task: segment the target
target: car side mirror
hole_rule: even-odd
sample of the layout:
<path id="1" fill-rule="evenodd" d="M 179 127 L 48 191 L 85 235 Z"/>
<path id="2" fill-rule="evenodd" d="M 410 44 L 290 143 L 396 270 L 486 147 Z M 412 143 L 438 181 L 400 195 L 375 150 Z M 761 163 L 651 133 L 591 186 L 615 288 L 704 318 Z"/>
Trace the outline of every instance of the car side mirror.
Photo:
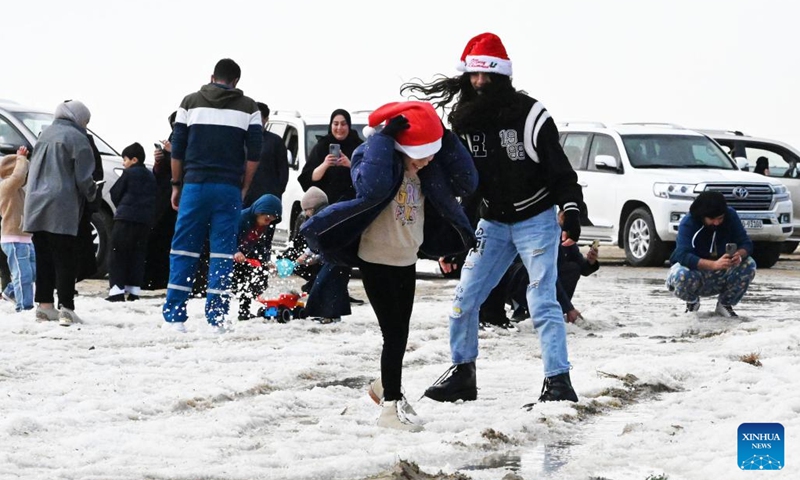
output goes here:
<path id="1" fill-rule="evenodd" d="M 744 157 L 735 157 L 735 160 L 737 165 L 740 170 L 745 171 L 749 171 L 749 161 Z"/>
<path id="2" fill-rule="evenodd" d="M 594 163 L 596 168 L 600 169 L 617 171 L 619 166 L 617 160 L 614 156 L 608 155 L 596 155 Z"/>

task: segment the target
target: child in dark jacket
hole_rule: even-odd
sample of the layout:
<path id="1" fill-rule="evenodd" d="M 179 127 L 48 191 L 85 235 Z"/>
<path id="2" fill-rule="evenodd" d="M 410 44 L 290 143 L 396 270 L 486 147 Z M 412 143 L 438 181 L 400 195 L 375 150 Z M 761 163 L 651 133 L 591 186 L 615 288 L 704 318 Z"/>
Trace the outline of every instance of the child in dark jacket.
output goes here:
<path id="1" fill-rule="evenodd" d="M 238 240 L 238 249 L 234 256 L 234 282 L 239 294 L 239 311 L 238 318 L 241 322 L 255 317 L 250 311 L 252 299 L 262 293 L 267 287 L 268 283 L 267 270 L 271 254 L 270 250 L 271 238 L 267 234 L 268 226 L 280 217 L 282 210 L 281 202 L 275 195 L 265 194 L 260 197 L 249 207 L 242 210 L 240 218 Z"/>
<path id="2" fill-rule="evenodd" d="M 138 143 L 133 143 L 122 151 L 124 171 L 110 190 L 110 196 L 116 208 L 111 238 L 111 252 L 109 274 L 110 291 L 106 300 L 112 302 L 132 301 L 138 300 L 144 275 L 147 241 L 153 218 L 156 196 L 156 181 L 152 172 L 144 166 L 145 154 L 143 147 Z"/>

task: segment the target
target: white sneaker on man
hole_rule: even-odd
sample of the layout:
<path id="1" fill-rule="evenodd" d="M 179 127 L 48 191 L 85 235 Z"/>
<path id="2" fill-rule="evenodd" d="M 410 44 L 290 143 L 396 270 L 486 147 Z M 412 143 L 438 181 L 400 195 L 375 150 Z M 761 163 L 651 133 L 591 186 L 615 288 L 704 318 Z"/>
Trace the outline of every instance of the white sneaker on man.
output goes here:
<path id="1" fill-rule="evenodd" d="M 729 318 L 734 317 L 739 317 L 733 309 L 731 305 L 723 305 L 718 301 L 716 306 L 715 313 L 720 316 Z"/>
<path id="2" fill-rule="evenodd" d="M 51 321 L 59 321 L 59 310 L 53 307 L 45 308 L 37 306 L 35 314 L 36 321 L 40 322 Z"/>
<path id="3" fill-rule="evenodd" d="M 186 327 L 184 322 L 168 322 L 166 321 L 162 323 L 161 328 L 169 332 L 186 333 L 187 331 Z"/>
<path id="4" fill-rule="evenodd" d="M 408 415 L 408 410 L 413 411 L 404 398 L 397 401 L 384 401 L 382 404 L 382 410 L 377 422 L 378 426 L 412 432 L 419 432 L 425 429 L 422 426 L 412 421 Z"/>
<path id="5" fill-rule="evenodd" d="M 79 316 L 72 310 L 62 307 L 59 314 L 58 319 L 59 325 L 62 326 L 68 327 L 75 323 L 83 323 Z"/>
<path id="6" fill-rule="evenodd" d="M 384 391 L 380 376 L 371 383 L 369 388 L 368 393 L 370 397 L 376 404 L 380 405 L 383 399 L 383 395 Z"/>

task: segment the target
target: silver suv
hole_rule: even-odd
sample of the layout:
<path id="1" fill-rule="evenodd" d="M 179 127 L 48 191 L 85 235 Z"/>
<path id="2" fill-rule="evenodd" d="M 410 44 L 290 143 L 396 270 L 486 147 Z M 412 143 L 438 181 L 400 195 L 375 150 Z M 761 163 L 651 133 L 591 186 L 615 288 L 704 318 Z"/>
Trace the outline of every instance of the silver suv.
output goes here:
<path id="1" fill-rule="evenodd" d="M 267 130 L 280 136 L 286 145 L 289 165 L 289 178 L 286 189 L 282 197 L 283 209 L 282 222 L 277 225 L 277 235 L 278 241 L 285 241 L 290 232 L 294 230 L 294 224 L 301 211 L 300 200 L 304 193 L 298 181 L 298 177 L 304 166 L 308 155 L 317 142 L 328 133 L 330 115 L 318 115 L 302 116 L 299 112 L 278 110 L 270 113 Z M 367 117 L 371 111 L 351 111 L 352 128 L 363 138 L 362 130 L 367 124 Z"/>
<path id="2" fill-rule="evenodd" d="M 769 165 L 769 176 L 785 185 L 791 194 L 793 201 L 793 234 L 784 244 L 783 253 L 789 253 L 794 252 L 800 241 L 800 151 L 788 144 L 775 140 L 752 137 L 738 131 L 698 130 L 707 135 L 718 143 L 735 159 L 745 168 L 753 171 L 758 157 L 766 157 Z"/>
<path id="3" fill-rule="evenodd" d="M 26 146 L 31 152 L 41 131 L 53 122 L 54 116 L 52 112 L 23 106 L 7 100 L 0 100 L 0 155 L 14 154 L 20 146 Z M 103 189 L 103 200 L 100 211 L 93 214 L 92 219 L 93 233 L 98 269 L 96 275 L 99 279 L 107 274 L 110 236 L 114 211 L 113 204 L 108 193 L 121 172 L 122 166 L 122 159 L 118 153 L 95 133 L 90 131 L 103 160 L 105 185 Z"/>
<path id="4" fill-rule="evenodd" d="M 579 178 L 588 212 L 589 225 L 582 227 L 581 241 L 597 240 L 624 248 L 628 262 L 634 266 L 661 266 L 673 251 L 680 221 L 688 212 L 691 203 L 702 191 L 718 191 L 724 194 L 729 204 L 736 209 L 748 234 L 755 244 L 753 256 L 760 268 L 769 268 L 778 261 L 784 241 L 792 234 L 792 202 L 787 188 L 776 179 L 742 171 L 719 145 L 703 134 L 674 125 L 664 124 L 624 124 L 607 126 L 601 123 L 570 123 L 559 125 L 562 147 Z"/>

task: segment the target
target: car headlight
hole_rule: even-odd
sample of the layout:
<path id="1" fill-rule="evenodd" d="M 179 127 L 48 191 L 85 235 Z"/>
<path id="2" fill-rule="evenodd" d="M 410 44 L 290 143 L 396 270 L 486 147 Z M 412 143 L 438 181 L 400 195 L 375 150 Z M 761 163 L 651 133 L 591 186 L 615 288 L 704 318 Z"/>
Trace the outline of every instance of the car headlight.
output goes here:
<path id="1" fill-rule="evenodd" d="M 668 183 L 654 183 L 653 190 L 654 194 L 658 197 L 672 199 L 684 199 L 691 200 L 695 198 L 695 192 L 696 184 Z"/>
<path id="2" fill-rule="evenodd" d="M 773 192 L 773 197 L 774 201 L 782 201 L 790 199 L 790 193 L 785 185 L 771 185 Z"/>

